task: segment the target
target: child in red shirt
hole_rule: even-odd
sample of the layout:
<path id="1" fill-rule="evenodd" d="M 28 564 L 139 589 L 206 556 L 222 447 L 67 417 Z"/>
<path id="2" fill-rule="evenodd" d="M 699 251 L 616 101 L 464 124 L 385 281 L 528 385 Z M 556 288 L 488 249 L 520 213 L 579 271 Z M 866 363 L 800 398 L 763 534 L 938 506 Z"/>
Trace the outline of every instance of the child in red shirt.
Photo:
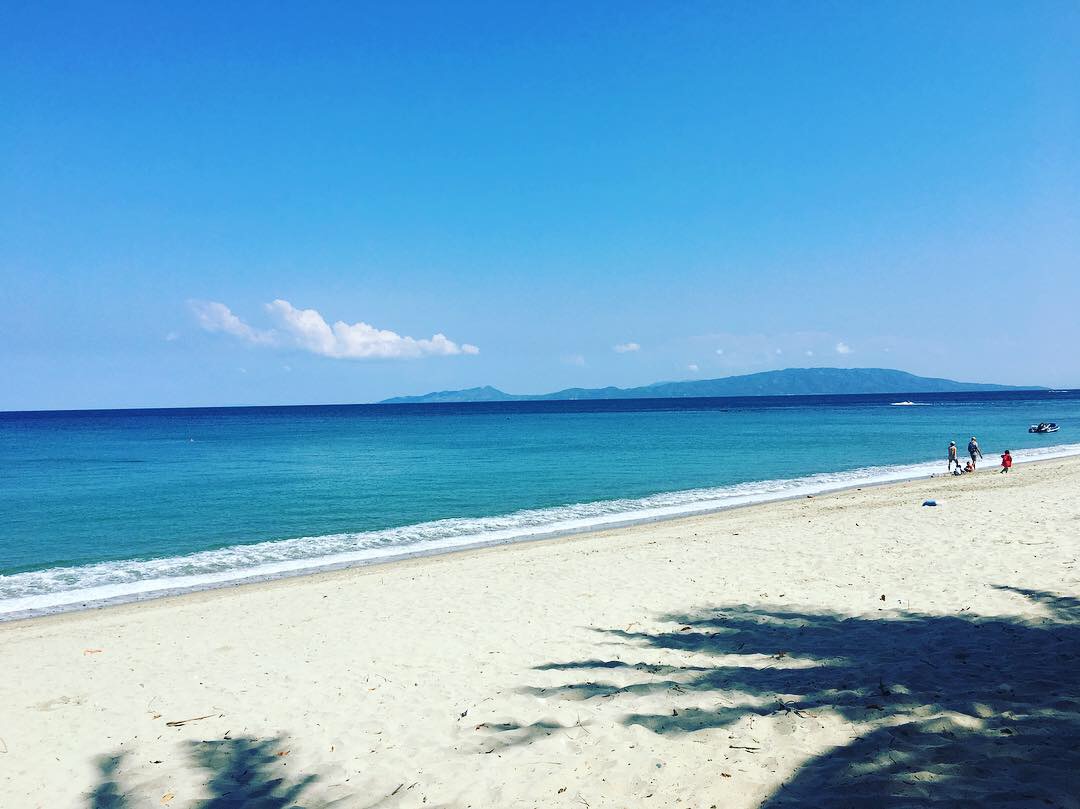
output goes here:
<path id="1" fill-rule="evenodd" d="M 1001 465 L 1002 466 L 1001 473 L 1007 473 L 1012 466 L 1013 460 L 1011 455 L 1010 450 L 1006 450 L 1006 452 L 1000 457 L 1002 458 Z"/>

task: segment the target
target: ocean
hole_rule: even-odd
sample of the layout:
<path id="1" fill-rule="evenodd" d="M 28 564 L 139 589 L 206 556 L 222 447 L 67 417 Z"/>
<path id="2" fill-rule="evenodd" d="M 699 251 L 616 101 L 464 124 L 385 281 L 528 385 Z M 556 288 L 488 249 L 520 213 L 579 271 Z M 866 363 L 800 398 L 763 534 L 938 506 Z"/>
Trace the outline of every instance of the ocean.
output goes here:
<path id="1" fill-rule="evenodd" d="M 944 472 L 947 441 L 957 440 L 962 458 L 969 437 L 977 435 L 990 467 L 1008 447 L 1018 462 L 1080 453 L 1080 391 L 1010 392 L 981 393 L 228 408 L 0 413 L 0 620 L 12 618 L 419 554 L 548 536 Z M 1029 424 L 1054 420 L 1062 426 L 1057 434 L 1029 435 Z"/>

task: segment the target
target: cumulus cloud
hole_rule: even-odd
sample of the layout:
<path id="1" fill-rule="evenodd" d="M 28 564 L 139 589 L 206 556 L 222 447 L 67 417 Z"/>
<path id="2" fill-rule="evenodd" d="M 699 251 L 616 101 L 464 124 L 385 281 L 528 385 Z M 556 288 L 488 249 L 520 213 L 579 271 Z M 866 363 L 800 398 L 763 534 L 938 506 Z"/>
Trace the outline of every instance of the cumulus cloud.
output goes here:
<path id="1" fill-rule="evenodd" d="M 313 353 L 333 358 L 364 359 L 415 358 L 426 356 L 444 356 L 479 353 L 479 348 L 470 344 L 458 344 L 438 332 L 430 338 L 418 339 L 375 327 L 363 322 L 350 324 L 338 320 L 331 326 L 316 309 L 296 309 L 287 301 L 278 299 L 267 305 L 267 309 L 276 320 L 284 333 L 297 345 Z"/>
<path id="2" fill-rule="evenodd" d="M 476 355 L 480 349 L 471 344 L 458 344 L 439 332 L 429 338 L 416 339 L 360 322 L 350 324 L 343 321 L 328 323 L 316 309 L 297 309 L 288 301 L 277 299 L 265 306 L 267 311 L 277 324 L 277 329 L 258 330 L 245 323 L 223 304 L 216 302 L 192 302 L 192 308 L 200 325 L 207 331 L 226 333 L 255 345 L 276 345 L 296 347 L 318 355 L 338 359 L 404 359 L 428 356 Z"/>
<path id="3" fill-rule="evenodd" d="M 273 332 L 254 329 L 245 323 L 223 303 L 210 301 L 188 301 L 190 306 L 200 326 L 206 331 L 226 333 L 252 344 L 271 344 L 275 342 Z"/>
<path id="4" fill-rule="evenodd" d="M 618 353 L 636 352 L 640 350 L 640 345 L 635 342 L 628 342 L 626 343 L 618 344 L 613 347 L 613 350 Z"/>
<path id="5" fill-rule="evenodd" d="M 696 372 L 695 373 L 699 371 L 699 367 L 696 363 L 692 363 L 687 365 L 687 369 L 692 372 Z"/>
<path id="6" fill-rule="evenodd" d="M 852 353 L 851 347 L 844 342 L 841 341 L 836 344 L 835 349 L 836 353 L 843 355 L 846 355 Z"/>

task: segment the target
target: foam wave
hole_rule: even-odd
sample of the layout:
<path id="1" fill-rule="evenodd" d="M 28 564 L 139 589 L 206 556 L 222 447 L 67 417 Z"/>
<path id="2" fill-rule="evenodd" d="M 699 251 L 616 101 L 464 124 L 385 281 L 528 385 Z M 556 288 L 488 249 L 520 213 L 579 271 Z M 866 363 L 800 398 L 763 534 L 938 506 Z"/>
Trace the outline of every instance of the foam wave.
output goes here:
<path id="1" fill-rule="evenodd" d="M 358 565 L 415 555 L 549 537 L 726 509 L 737 506 L 835 490 L 857 485 L 892 482 L 916 478 L 941 471 L 940 461 L 904 465 L 862 468 L 850 471 L 664 493 L 636 499 L 621 499 L 528 510 L 492 517 L 440 520 L 373 532 L 348 533 L 257 543 L 158 559 L 126 560 L 0 576 L 0 621 L 97 605 L 107 602 L 128 601 L 256 579 L 269 579 L 310 571 Z M 1080 454 L 1080 443 L 1027 449 L 1015 459 L 1019 463 Z"/>

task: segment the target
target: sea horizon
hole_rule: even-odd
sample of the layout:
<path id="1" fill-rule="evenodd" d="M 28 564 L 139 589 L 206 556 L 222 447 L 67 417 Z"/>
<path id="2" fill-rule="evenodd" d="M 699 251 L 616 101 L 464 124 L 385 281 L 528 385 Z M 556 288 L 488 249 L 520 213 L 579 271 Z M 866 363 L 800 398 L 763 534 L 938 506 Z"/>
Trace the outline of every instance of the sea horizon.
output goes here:
<path id="1" fill-rule="evenodd" d="M 562 405 L 625 404 L 631 409 L 663 409 L 663 403 L 685 403 L 689 409 L 719 400 L 736 402 L 740 404 L 759 403 L 765 406 L 772 400 L 791 401 L 801 399 L 812 401 L 828 399 L 876 402 L 885 397 L 901 400 L 889 404 L 905 404 L 905 397 L 933 396 L 963 401 L 965 397 L 982 397 L 998 395 L 1013 397 L 1035 393 L 1056 394 L 1080 394 L 1080 388 L 1025 387 L 1017 386 L 1005 390 L 965 391 L 890 391 L 855 393 L 787 393 L 760 395 L 678 396 L 590 398 L 583 399 L 525 398 L 510 400 L 448 401 L 424 401 L 420 402 L 381 400 L 362 402 L 336 402 L 253 404 L 144 405 L 113 407 L 0 409 L 0 417 L 36 414 L 89 414 L 159 412 L 261 410 L 320 408 L 463 408 L 494 406 Z"/>

